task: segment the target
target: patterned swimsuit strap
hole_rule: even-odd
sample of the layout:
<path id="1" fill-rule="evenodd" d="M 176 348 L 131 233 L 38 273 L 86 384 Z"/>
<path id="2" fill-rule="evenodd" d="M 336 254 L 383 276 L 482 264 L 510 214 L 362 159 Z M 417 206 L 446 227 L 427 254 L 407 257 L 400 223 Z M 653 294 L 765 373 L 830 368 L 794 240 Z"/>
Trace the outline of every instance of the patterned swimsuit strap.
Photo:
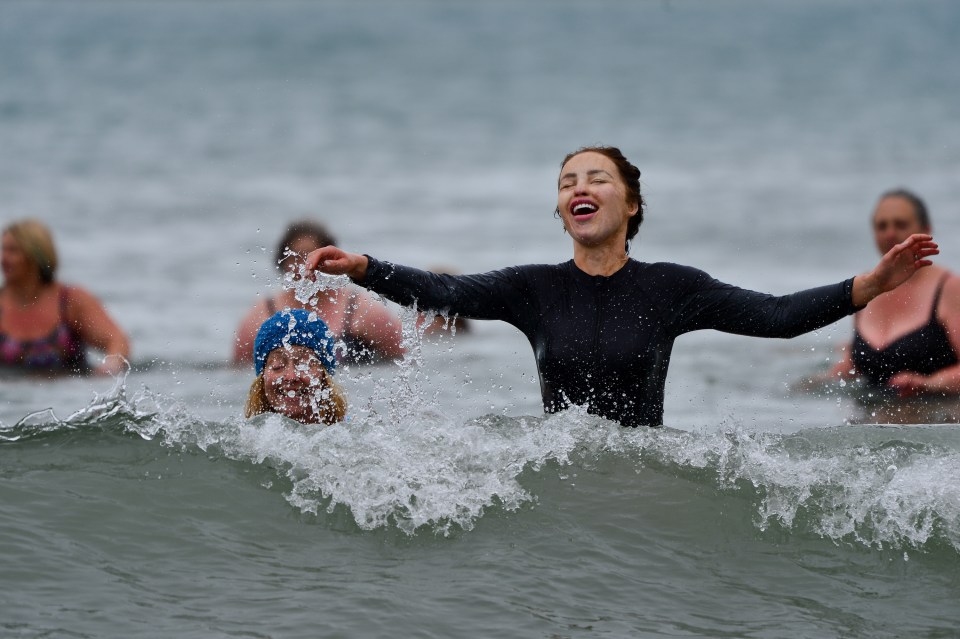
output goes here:
<path id="1" fill-rule="evenodd" d="M 69 288 L 60 284 L 58 298 L 58 302 L 59 318 L 55 329 L 66 322 L 67 314 L 67 305 L 69 301 Z M 2 326 L 2 305 L 0 305 L 0 326 Z M 0 292 L 4 291 L 6 287 L 0 287 Z M 2 330 L 0 330 L 0 334 L 2 334 Z"/>
<path id="2" fill-rule="evenodd" d="M 58 305 L 60 316 L 58 320 L 58 326 L 61 324 L 66 324 L 67 320 L 67 307 L 69 300 L 69 287 L 60 284 L 58 298 L 59 303 Z"/>

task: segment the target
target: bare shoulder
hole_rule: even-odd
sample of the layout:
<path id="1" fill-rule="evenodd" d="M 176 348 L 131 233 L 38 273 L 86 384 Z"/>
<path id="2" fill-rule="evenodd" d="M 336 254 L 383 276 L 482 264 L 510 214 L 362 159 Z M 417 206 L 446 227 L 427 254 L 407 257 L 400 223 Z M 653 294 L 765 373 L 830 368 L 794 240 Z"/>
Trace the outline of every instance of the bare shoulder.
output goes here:
<path id="1" fill-rule="evenodd" d="M 245 316 L 245 319 L 257 320 L 258 324 L 269 317 L 273 314 L 272 310 L 276 305 L 276 304 L 272 297 L 265 297 L 257 301 L 248 311 Z"/>
<path id="2" fill-rule="evenodd" d="M 345 289 L 346 293 L 346 299 L 352 303 L 372 303 L 378 300 L 376 297 L 365 289 L 353 285 L 351 285 Z"/>
<path id="3" fill-rule="evenodd" d="M 273 302 L 272 298 L 265 297 L 254 304 L 245 314 L 241 320 L 234 337 L 234 349 L 233 360 L 234 364 L 246 364 L 253 361 L 252 347 L 258 330 L 262 323 L 272 315 L 271 309 Z"/>
<path id="4" fill-rule="evenodd" d="M 82 313 L 94 308 L 101 308 L 102 306 L 99 300 L 95 295 L 85 288 L 80 286 L 68 284 L 60 284 L 60 290 L 57 295 L 63 295 L 68 311 Z"/>
<path id="5" fill-rule="evenodd" d="M 943 273 L 940 277 L 944 278 L 943 289 L 943 295 L 955 296 L 960 294 L 960 276 L 944 268 Z"/>
<path id="6" fill-rule="evenodd" d="M 357 309 L 368 309 L 375 306 L 386 307 L 385 301 L 381 298 L 361 288 L 352 286 L 346 290 L 350 292 L 345 296 L 345 304 L 352 305 Z"/>
<path id="7" fill-rule="evenodd" d="M 960 276 L 949 271 L 945 271 L 946 277 L 943 286 L 939 307 L 941 312 L 960 315 Z"/>
<path id="8" fill-rule="evenodd" d="M 349 327 L 367 326 L 371 323 L 375 324 L 380 323 L 388 325 L 395 323 L 398 325 L 400 320 L 398 316 L 385 300 L 362 289 L 358 289 L 350 293 L 347 303 L 353 307 Z"/>
<path id="9" fill-rule="evenodd" d="M 274 304 L 272 298 L 267 297 L 257 301 L 253 306 L 251 306 L 241 319 L 237 333 L 238 338 L 247 336 L 244 334 L 255 334 L 261 324 L 273 314 L 271 310 Z"/>

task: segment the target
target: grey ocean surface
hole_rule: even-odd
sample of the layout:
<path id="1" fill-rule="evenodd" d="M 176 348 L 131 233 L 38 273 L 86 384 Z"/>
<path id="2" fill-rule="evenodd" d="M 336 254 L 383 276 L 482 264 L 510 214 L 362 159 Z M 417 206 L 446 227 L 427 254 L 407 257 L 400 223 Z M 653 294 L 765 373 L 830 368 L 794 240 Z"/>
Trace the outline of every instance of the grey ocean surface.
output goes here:
<path id="1" fill-rule="evenodd" d="M 859 402 L 847 389 L 794 390 L 804 377 L 826 366 L 851 334 L 850 320 L 792 340 L 760 340 L 703 332 L 678 339 L 667 383 L 665 429 L 623 429 L 578 410 L 543 416 L 533 356 L 520 332 L 499 323 L 474 323 L 470 333 L 412 342 L 405 361 L 346 367 L 338 374 L 352 402 L 349 422 L 326 429 L 304 428 L 276 417 L 240 418 L 252 372 L 228 366 L 233 330 L 249 305 L 280 285 L 271 262 L 275 243 L 289 220 L 313 216 L 328 223 L 344 248 L 411 265 L 474 272 L 571 258 L 571 245 L 553 214 L 558 162 L 583 144 L 616 144 L 641 168 L 649 207 L 632 257 L 693 265 L 724 281 L 777 294 L 845 279 L 876 263 L 867 217 L 880 191 L 906 185 L 928 200 L 944 265 L 959 271 L 960 203 L 960 4 L 948 0 L 774 3 L 751 0 L 631 2 L 609 0 L 276 2 L 0 2 L 0 196 L 2 221 L 35 216 L 51 225 L 60 251 L 62 280 L 90 288 L 132 336 L 132 371 L 123 379 L 0 380 L 0 637 L 959 637 L 960 629 L 960 409 L 949 403 L 889 407 Z"/>

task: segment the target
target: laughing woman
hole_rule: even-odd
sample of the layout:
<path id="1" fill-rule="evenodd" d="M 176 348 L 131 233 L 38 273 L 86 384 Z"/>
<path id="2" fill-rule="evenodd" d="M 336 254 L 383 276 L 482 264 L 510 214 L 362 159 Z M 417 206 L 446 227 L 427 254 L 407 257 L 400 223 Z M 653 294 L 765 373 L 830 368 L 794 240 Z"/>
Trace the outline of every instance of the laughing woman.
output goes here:
<path id="1" fill-rule="evenodd" d="M 255 339 L 253 356 L 256 378 L 251 386 L 245 409 L 245 416 L 249 417 L 269 412 L 277 413 L 306 424 L 334 424 L 344 419 L 347 407 L 346 398 L 333 377 L 336 367 L 333 339 L 326 324 L 313 313 L 300 309 L 287 309 L 276 313 L 261 324 Z"/>
<path id="2" fill-rule="evenodd" d="M 932 264 L 927 258 L 939 252 L 930 235 L 914 234 L 890 249 L 871 272 L 834 284 L 782 296 L 754 292 L 717 281 L 698 269 L 671 263 L 644 263 L 628 257 L 629 244 L 643 220 L 644 202 L 640 192 L 640 172 L 616 147 L 589 147 L 573 152 L 562 161 L 558 184 L 557 212 L 573 242 L 573 259 L 562 264 L 517 266 L 483 274 L 458 276 L 430 273 L 325 246 L 309 255 L 306 266 L 328 274 L 346 274 L 354 281 L 400 304 L 477 319 L 502 320 L 520 329 L 530 341 L 537 361 L 544 409 L 552 413 L 573 404 L 586 406 L 588 411 L 628 426 L 662 424 L 664 388 L 673 342 L 679 335 L 703 328 L 750 336 L 791 337 L 825 326 L 863 307 L 874 298 L 908 280 L 919 269 Z"/>

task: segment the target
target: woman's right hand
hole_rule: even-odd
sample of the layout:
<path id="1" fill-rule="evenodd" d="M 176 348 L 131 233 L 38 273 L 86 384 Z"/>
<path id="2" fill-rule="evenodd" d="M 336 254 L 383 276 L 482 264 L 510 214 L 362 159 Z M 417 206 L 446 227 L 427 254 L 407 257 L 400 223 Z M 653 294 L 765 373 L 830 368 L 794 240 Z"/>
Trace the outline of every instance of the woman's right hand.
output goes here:
<path id="1" fill-rule="evenodd" d="M 346 252 L 334 246 L 326 246 L 315 250 L 308 254 L 305 264 L 306 268 L 311 271 L 317 271 L 329 275 L 346 275 L 356 282 L 362 282 L 365 278 L 369 259 L 365 255 L 355 254 Z"/>
<path id="2" fill-rule="evenodd" d="M 938 246 L 929 234 L 913 234 L 904 241 L 894 246 L 883 256 L 878 264 L 871 272 L 856 276 L 853 283 L 852 300 L 854 306 L 862 307 L 881 294 L 894 289 L 910 278 L 917 270 L 932 265 L 930 257 L 939 254 Z"/>

